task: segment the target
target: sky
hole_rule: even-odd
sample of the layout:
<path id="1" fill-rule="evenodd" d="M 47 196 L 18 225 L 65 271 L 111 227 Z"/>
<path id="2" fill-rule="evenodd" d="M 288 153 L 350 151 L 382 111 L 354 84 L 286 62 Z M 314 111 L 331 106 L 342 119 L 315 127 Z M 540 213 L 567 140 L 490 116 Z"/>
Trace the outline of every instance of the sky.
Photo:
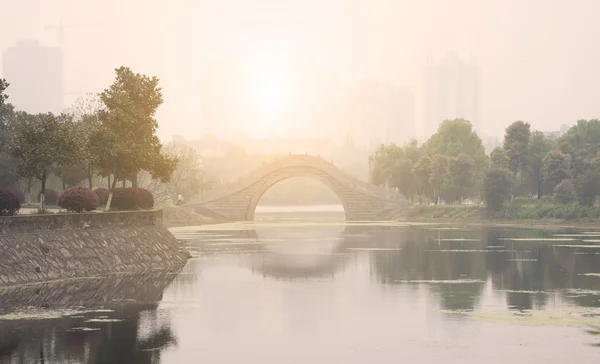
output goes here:
<path id="1" fill-rule="evenodd" d="M 536 130 L 558 130 L 562 124 L 573 124 L 578 119 L 600 117 L 600 46 L 600 29 L 597 25 L 600 1 L 594 0 L 268 0 L 103 0 L 0 0 L 2 19 L 0 23 L 0 52 L 22 39 L 37 39 L 46 45 L 60 45 L 56 24 L 64 23 L 65 89 L 67 102 L 73 101 L 77 93 L 100 92 L 112 82 L 115 68 L 123 65 L 160 79 L 165 101 L 157 114 L 160 138 L 167 141 L 175 134 L 192 137 L 214 129 L 208 120 L 201 120 L 199 108 L 203 75 L 216 64 L 229 64 L 239 68 L 250 68 L 257 81 L 250 93 L 259 95 L 255 102 L 265 104 L 265 112 L 286 97 L 276 97 L 282 67 L 299 59 L 306 59 L 349 85 L 368 80 L 414 89 L 415 95 L 415 117 L 418 125 L 423 111 L 422 89 L 423 69 L 428 62 L 438 60 L 451 51 L 477 64 L 480 70 L 481 106 L 480 124 L 484 133 L 501 136 L 506 125 L 516 120 L 528 120 Z"/>

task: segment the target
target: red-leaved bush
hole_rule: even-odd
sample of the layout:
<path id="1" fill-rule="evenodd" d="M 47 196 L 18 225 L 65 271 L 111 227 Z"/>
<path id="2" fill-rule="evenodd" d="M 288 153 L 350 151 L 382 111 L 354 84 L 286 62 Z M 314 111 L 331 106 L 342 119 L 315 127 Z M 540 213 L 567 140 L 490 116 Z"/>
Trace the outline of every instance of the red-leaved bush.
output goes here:
<path id="1" fill-rule="evenodd" d="M 45 205 L 57 205 L 59 194 L 56 190 L 50 188 L 46 188 L 45 191 Z"/>
<path id="2" fill-rule="evenodd" d="M 141 188 L 137 188 L 136 195 L 137 193 L 137 204 L 138 208 L 148 210 L 153 208 L 154 206 L 154 198 L 152 193 L 148 190 Z"/>
<path id="3" fill-rule="evenodd" d="M 113 197 L 111 203 L 111 210 L 123 210 L 152 209 L 154 206 L 154 199 L 152 193 L 146 189 L 138 188 L 115 188 L 113 191 Z"/>
<path id="4" fill-rule="evenodd" d="M 96 188 L 93 192 L 98 196 L 99 200 L 99 205 L 101 206 L 105 206 L 107 202 L 110 192 L 108 189 L 104 188 Z"/>
<path id="5" fill-rule="evenodd" d="M 0 216 L 12 216 L 16 214 L 20 209 L 21 205 L 18 198 L 13 191 L 7 188 L 0 188 Z"/>
<path id="6" fill-rule="evenodd" d="M 20 203 L 21 204 L 25 203 L 25 195 L 19 189 L 15 188 L 8 188 L 11 192 L 16 195 Z"/>
<path id="7" fill-rule="evenodd" d="M 73 187 L 66 190 L 58 197 L 58 205 L 62 208 L 66 209 L 69 211 L 80 213 L 84 211 L 93 211 L 99 206 L 99 198 L 92 190 L 86 187 L 76 186 L 78 187 Z"/>

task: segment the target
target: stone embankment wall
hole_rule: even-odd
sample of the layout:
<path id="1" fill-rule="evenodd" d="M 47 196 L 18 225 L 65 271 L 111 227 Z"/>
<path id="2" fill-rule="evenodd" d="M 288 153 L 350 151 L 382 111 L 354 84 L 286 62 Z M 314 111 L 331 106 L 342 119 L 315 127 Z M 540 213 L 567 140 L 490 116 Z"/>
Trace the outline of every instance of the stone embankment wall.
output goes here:
<path id="1" fill-rule="evenodd" d="M 28 216 L 0 217 L 0 286 L 6 286 L 68 278 L 100 275 L 116 272 L 134 272 L 183 266 L 189 257 L 189 253 L 185 249 L 162 224 L 162 211 L 141 211 L 76 214 L 56 214 Z"/>

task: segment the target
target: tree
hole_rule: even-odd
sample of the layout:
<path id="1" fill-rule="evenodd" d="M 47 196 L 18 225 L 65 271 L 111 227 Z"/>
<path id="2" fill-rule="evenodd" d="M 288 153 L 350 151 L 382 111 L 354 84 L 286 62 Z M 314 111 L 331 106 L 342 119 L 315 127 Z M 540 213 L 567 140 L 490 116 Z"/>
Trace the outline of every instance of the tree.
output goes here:
<path id="1" fill-rule="evenodd" d="M 67 165 L 73 161 L 77 149 L 77 145 L 71 134 L 69 125 L 70 119 L 65 115 L 56 117 L 52 113 L 35 115 L 35 117 L 25 117 L 19 131 L 11 141 L 10 149 L 13 157 L 20 159 L 20 163 L 17 169 L 17 174 L 23 178 L 35 177 L 41 181 L 40 204 L 40 209 L 44 209 L 44 205 L 47 176 L 52 169 Z"/>
<path id="2" fill-rule="evenodd" d="M 99 111 L 99 127 L 90 137 L 91 149 L 97 160 L 97 165 L 102 175 L 113 175 L 111 191 L 105 210 L 109 210 L 113 191 L 118 181 L 129 179 L 136 185 L 138 173 L 143 170 L 148 171 L 153 176 L 167 182 L 175 168 L 177 160 L 161 153 L 162 146 L 156 134 L 158 124 L 154 117 L 157 109 L 163 102 L 161 90 L 158 84 L 159 80 L 155 77 L 150 77 L 132 72 L 128 67 L 116 68 L 116 81 L 99 96 L 105 107 Z"/>
<path id="3" fill-rule="evenodd" d="M 487 208 L 492 211 L 498 211 L 502 209 L 504 201 L 510 197 L 512 188 L 514 184 L 514 177 L 509 169 L 493 168 L 487 172 L 484 180 L 483 191 L 484 198 Z"/>
<path id="4" fill-rule="evenodd" d="M 580 204 L 590 206 L 595 204 L 597 196 L 600 195 L 600 151 L 597 156 L 590 160 L 585 160 L 582 164 L 583 168 L 583 172 L 578 173 L 575 178 L 575 186 Z"/>
<path id="5" fill-rule="evenodd" d="M 431 155 L 440 154 L 455 157 L 460 154 L 464 154 L 472 158 L 475 163 L 475 173 L 477 177 L 482 177 L 488 164 L 488 159 L 482 141 L 473 129 L 471 122 L 463 119 L 454 119 L 452 120 L 445 120 L 439 127 L 437 132 L 425 143 L 424 148 L 427 154 Z"/>
<path id="6" fill-rule="evenodd" d="M 528 146 L 528 152 L 525 158 L 524 168 L 527 180 L 531 191 L 536 194 L 537 198 L 540 199 L 543 193 L 545 181 L 544 166 L 544 158 L 551 149 L 553 145 L 553 141 L 546 137 L 542 132 L 534 131 L 531 136 Z"/>
<path id="7" fill-rule="evenodd" d="M 7 89 L 10 84 L 4 79 L 0 79 L 0 106 L 4 105 L 4 104 L 7 98 L 8 100 L 8 95 L 5 94 L 5 90 Z"/>
<path id="8" fill-rule="evenodd" d="M 436 204 L 439 204 L 439 199 L 441 195 L 444 188 L 449 180 L 449 163 L 450 157 L 443 155 L 437 154 L 432 157 L 431 162 L 431 166 L 429 178 L 429 184 L 432 188 L 433 192 L 433 197 Z"/>
<path id="9" fill-rule="evenodd" d="M 529 141 L 531 133 L 530 128 L 530 124 L 522 121 L 516 121 L 509 125 L 506 129 L 504 140 L 503 147 L 506 152 L 509 159 L 509 170 L 516 175 L 523 164 L 527 155 Z"/>
<path id="10" fill-rule="evenodd" d="M 491 152 L 490 156 L 492 169 L 493 168 L 495 168 L 508 169 L 509 165 L 509 158 L 506 152 L 503 148 L 497 147 Z"/>
<path id="11" fill-rule="evenodd" d="M 564 154 L 559 149 L 554 149 L 546 154 L 543 160 L 543 173 L 544 179 L 550 190 L 554 190 L 555 186 L 563 180 L 571 178 L 570 167 L 570 159 L 568 155 Z"/>
<path id="12" fill-rule="evenodd" d="M 556 202 L 564 204 L 568 204 L 574 202 L 577 198 L 576 189 L 575 184 L 572 179 L 565 179 L 558 184 L 554 189 L 554 198 Z"/>
<path id="13" fill-rule="evenodd" d="M 18 164 L 18 160 L 11 155 L 9 149 L 9 144 L 17 129 L 14 107 L 11 104 L 5 103 L 0 106 L 0 187 L 9 187 L 14 185 L 17 181 L 17 177 L 14 170 Z"/>
<path id="14" fill-rule="evenodd" d="M 467 197 L 466 191 L 469 191 L 470 187 L 474 184 L 475 170 L 475 162 L 471 157 L 465 154 L 459 154 L 457 157 L 450 159 L 450 166 L 449 170 L 450 178 L 453 184 L 453 188 L 457 193 L 455 200 L 461 202 L 464 197 Z"/>
<path id="15" fill-rule="evenodd" d="M 77 183 L 87 178 L 88 184 L 88 188 L 93 189 L 93 177 L 97 170 L 97 166 L 98 162 L 93 147 L 92 139 L 100 127 L 99 114 L 103 107 L 102 103 L 97 95 L 89 95 L 77 99 L 67 112 L 74 119 L 74 133 L 79 146 L 78 157 L 78 164 L 70 167 L 69 178 L 71 182 L 75 179 L 79 178 L 79 176 L 84 175 Z"/>
<path id="16" fill-rule="evenodd" d="M 560 140 L 561 143 L 567 143 L 572 148 L 572 152 L 567 154 L 572 155 L 571 162 L 571 166 L 574 175 L 585 172 L 586 163 L 596 157 L 600 149 L 600 120 L 596 119 L 590 120 L 579 120 L 576 125 L 570 128 L 567 132 Z"/>
<path id="17" fill-rule="evenodd" d="M 429 187 L 429 182 L 431 171 L 431 158 L 428 156 L 421 156 L 413 167 L 413 174 L 415 177 L 416 188 L 418 196 L 422 196 L 426 194 L 426 191 Z M 419 202 L 421 203 L 420 197 Z"/>

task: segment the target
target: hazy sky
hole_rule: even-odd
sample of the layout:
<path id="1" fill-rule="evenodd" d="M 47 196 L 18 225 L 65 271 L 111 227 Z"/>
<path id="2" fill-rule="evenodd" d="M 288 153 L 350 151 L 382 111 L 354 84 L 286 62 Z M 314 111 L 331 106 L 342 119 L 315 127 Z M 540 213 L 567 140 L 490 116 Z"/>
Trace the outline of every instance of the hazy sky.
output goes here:
<path id="1" fill-rule="evenodd" d="M 428 59 L 439 59 L 451 50 L 464 58 L 475 60 L 481 69 L 481 123 L 485 132 L 500 135 L 507 124 L 518 119 L 529 121 L 536 129 L 557 130 L 562 123 L 572 124 L 579 118 L 600 117 L 600 28 L 597 24 L 600 2 L 596 0 L 222 0 L 215 1 L 201 0 L 1 0 L 0 51 L 10 47 L 19 39 L 38 39 L 48 45 L 58 45 L 58 31 L 44 27 L 59 24 L 62 2 L 65 36 L 66 93 L 99 92 L 111 83 L 115 66 L 128 65 L 136 71 L 160 77 L 166 101 L 158 114 L 161 138 L 168 139 L 174 134 L 192 135 L 211 129 L 198 118 L 198 85 L 203 68 L 218 62 L 228 62 L 237 66 L 256 65 L 268 79 L 270 66 L 299 58 L 310 58 L 321 67 L 337 73 L 339 77 L 349 83 L 369 79 L 415 88 L 417 121 L 421 118 L 422 70 Z"/>

